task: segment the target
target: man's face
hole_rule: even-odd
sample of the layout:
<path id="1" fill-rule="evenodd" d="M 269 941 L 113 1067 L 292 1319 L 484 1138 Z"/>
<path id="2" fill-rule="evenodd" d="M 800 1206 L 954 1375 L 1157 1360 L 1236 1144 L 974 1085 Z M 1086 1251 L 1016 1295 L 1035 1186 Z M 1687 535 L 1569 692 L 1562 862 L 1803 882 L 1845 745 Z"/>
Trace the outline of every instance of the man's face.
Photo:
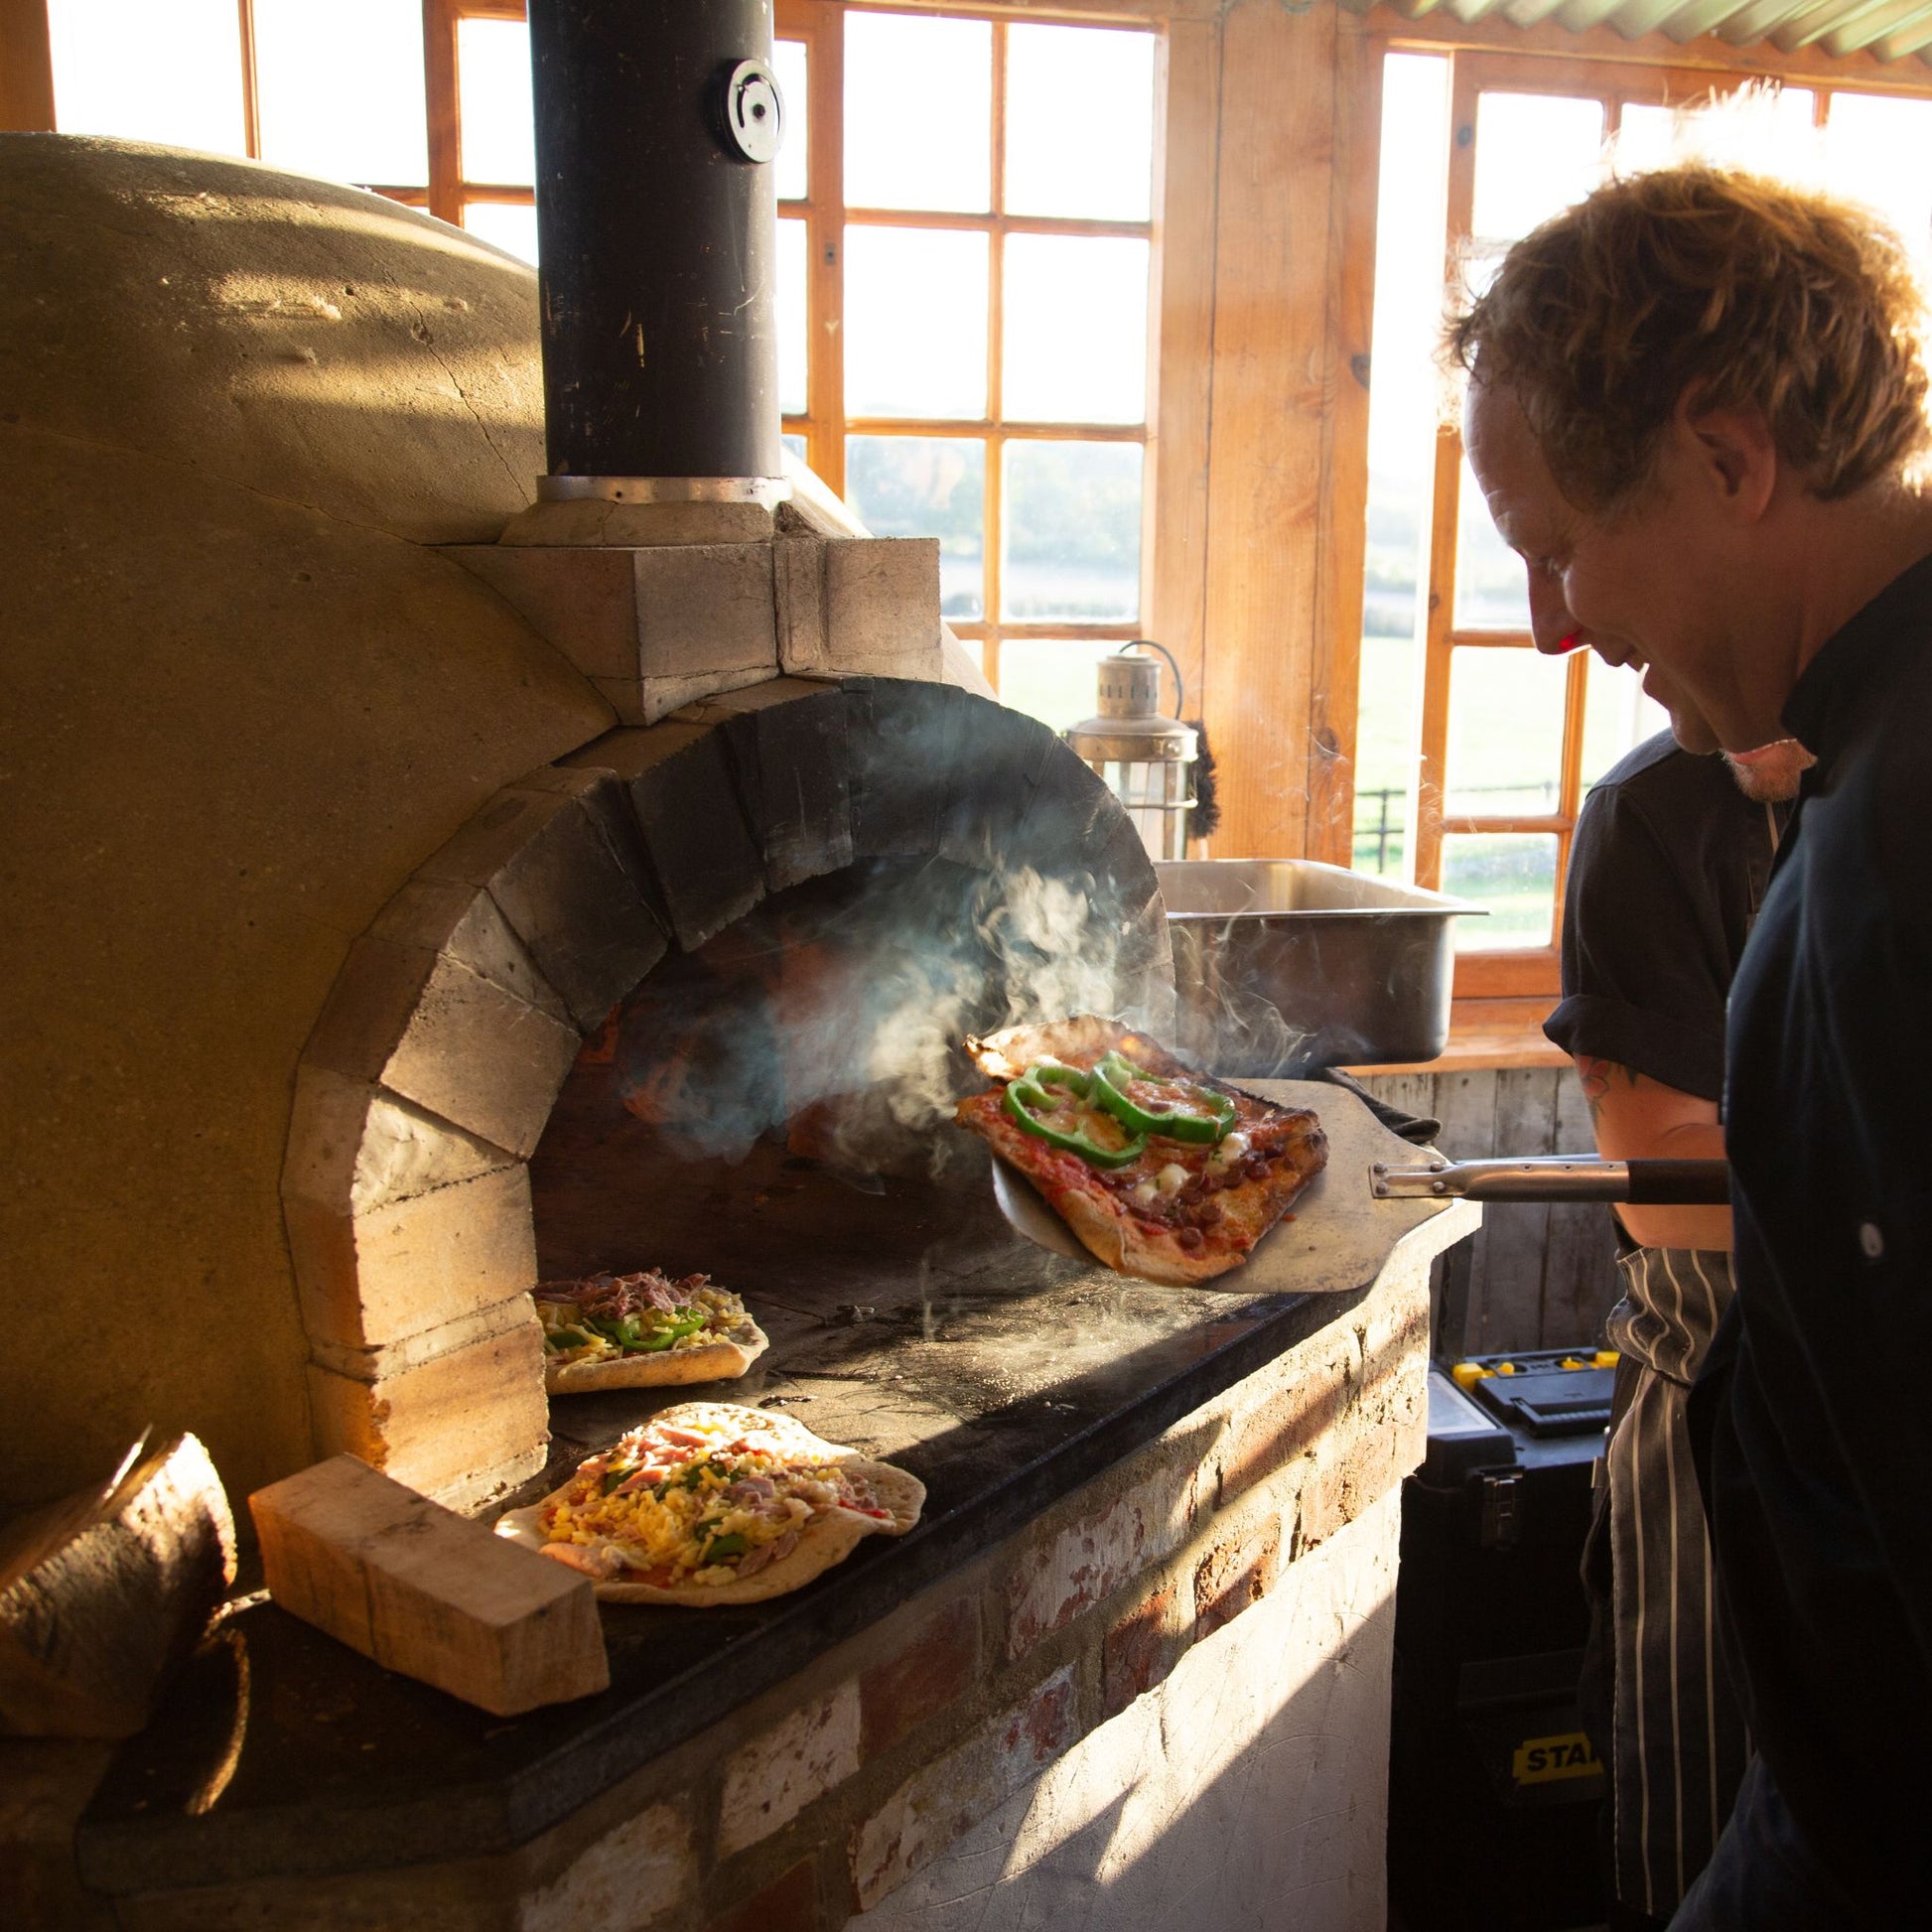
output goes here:
<path id="1" fill-rule="evenodd" d="M 1708 490 L 1679 487 L 1680 454 L 1667 443 L 1653 476 L 1630 500 L 1605 513 L 1585 511 L 1567 498 L 1551 474 L 1513 391 L 1476 382 L 1470 387 L 1465 423 L 1467 456 L 1497 530 L 1527 563 L 1533 642 L 1548 654 L 1587 644 L 1608 663 L 1640 668 L 1646 693 L 1670 712 L 1674 735 L 1687 750 L 1708 753 L 1721 749 L 1720 725 L 1729 724 L 1733 750 L 1751 750 L 1764 736 L 1738 723 L 1726 661 L 1734 613 L 1722 590 L 1729 531 L 1713 518 Z"/>

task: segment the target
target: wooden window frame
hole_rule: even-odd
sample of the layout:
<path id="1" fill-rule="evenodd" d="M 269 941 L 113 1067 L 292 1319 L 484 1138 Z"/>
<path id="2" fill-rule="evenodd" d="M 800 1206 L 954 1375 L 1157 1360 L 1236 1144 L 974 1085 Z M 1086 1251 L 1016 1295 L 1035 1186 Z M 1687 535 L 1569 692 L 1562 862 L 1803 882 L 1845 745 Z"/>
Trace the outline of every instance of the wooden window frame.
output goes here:
<path id="1" fill-rule="evenodd" d="M 946 620 L 955 636 L 980 644 L 985 677 L 999 689 L 1001 644 L 1008 640 L 1126 641 L 1145 634 L 1152 575 L 1147 509 L 1155 488 L 1153 401 L 1159 343 L 1159 179 L 1150 184 L 1150 217 L 1136 221 L 1018 215 L 1004 210 L 1008 30 L 1014 16 L 993 8 L 944 5 L 850 7 L 842 0 L 776 0 L 776 38 L 805 42 L 811 137 L 806 197 L 779 204 L 780 218 L 804 218 L 812 267 L 808 291 L 807 409 L 784 418 L 784 432 L 804 437 L 811 469 L 842 496 L 846 487 L 846 438 L 851 435 L 943 438 L 981 443 L 984 456 L 982 618 Z M 989 135 L 989 207 L 984 213 L 848 207 L 843 190 L 843 15 L 857 11 L 902 12 L 987 21 L 992 31 Z M 843 364 L 843 230 L 868 225 L 988 235 L 987 407 L 981 418 L 850 417 L 845 412 Z M 1016 421 L 1003 413 L 1004 242 L 1009 234 L 1135 238 L 1149 243 L 1148 379 L 1143 417 L 1135 424 Z M 1125 621 L 1008 620 L 1002 616 L 1005 549 L 1004 458 L 1009 443 L 1032 441 L 1133 444 L 1141 448 L 1143 507 L 1137 617 Z M 1165 65 L 1159 21 L 1114 18 L 1103 24 L 1152 34 L 1156 40 L 1155 146 L 1158 178 Z M 1050 24 L 1102 25 L 1091 19 Z"/>
<path id="2" fill-rule="evenodd" d="M 1537 814 L 1449 814 L 1447 753 L 1454 651 L 1460 649 L 1532 647 L 1529 631 L 1456 624 L 1455 588 L 1463 452 L 1460 430 L 1447 425 L 1438 431 L 1433 475 L 1425 627 L 1415 875 L 1419 885 L 1439 889 L 1445 835 L 1550 833 L 1558 841 L 1551 931 L 1542 946 L 1463 952 L 1456 961 L 1455 991 L 1458 1000 L 1554 996 L 1560 989 L 1560 933 L 1574 834 L 1582 799 L 1583 742 L 1589 676 L 1601 674 L 1587 651 L 1568 659 L 1556 810 Z M 1922 82 L 1877 87 L 1865 74 L 1820 72 L 1818 64 L 1732 58 L 1728 66 L 1509 51 L 1497 45 L 1476 48 L 1395 37 L 1385 51 L 1448 55 L 1449 95 L 1445 277 L 1452 287 L 1471 233 L 1478 96 L 1506 92 L 1593 98 L 1603 106 L 1605 141 L 1615 138 L 1626 105 L 1686 106 L 1715 91 L 1726 93 L 1760 79 L 1812 90 L 1815 125 L 1825 124 L 1833 92 L 1932 94 L 1932 73 Z"/>
<path id="3" fill-rule="evenodd" d="M 523 24 L 527 18 L 524 0 L 423 0 L 426 101 L 429 149 L 429 183 L 426 191 L 380 187 L 377 191 L 410 205 L 427 207 L 430 212 L 455 225 L 464 226 L 464 209 L 474 204 L 535 207 L 534 185 L 467 181 L 462 173 L 461 90 L 458 45 L 462 21 L 477 20 Z"/>

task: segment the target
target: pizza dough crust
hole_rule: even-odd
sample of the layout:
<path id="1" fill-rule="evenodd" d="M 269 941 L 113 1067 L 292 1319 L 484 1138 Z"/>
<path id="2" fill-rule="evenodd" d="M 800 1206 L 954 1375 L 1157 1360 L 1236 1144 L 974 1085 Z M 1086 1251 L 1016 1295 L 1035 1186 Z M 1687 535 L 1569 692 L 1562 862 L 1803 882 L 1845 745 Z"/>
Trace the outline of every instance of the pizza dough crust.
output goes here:
<path id="1" fill-rule="evenodd" d="M 545 1363 L 545 1390 L 550 1393 L 575 1393 L 615 1388 L 685 1385 L 738 1378 L 769 1347 L 769 1339 L 749 1315 L 722 1337 L 699 1346 L 571 1363 Z"/>

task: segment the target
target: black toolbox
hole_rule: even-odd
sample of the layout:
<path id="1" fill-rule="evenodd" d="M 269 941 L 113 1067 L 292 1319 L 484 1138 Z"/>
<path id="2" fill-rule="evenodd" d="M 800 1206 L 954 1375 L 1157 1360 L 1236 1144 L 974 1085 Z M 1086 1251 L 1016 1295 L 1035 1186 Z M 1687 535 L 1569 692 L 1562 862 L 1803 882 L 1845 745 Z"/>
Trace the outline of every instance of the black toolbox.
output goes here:
<path id="1" fill-rule="evenodd" d="M 1596 1836 L 1604 1772 L 1583 1731 L 1576 1691 L 1589 1619 L 1578 1572 L 1592 1510 L 1592 1474 L 1609 1420 L 1614 1354 L 1554 1350 L 1483 1358 L 1430 1371 L 1429 1443 L 1424 1467 L 1405 1484 L 1397 1603 L 1390 1800 L 1391 1899 L 1409 1932 L 1545 1932 L 1601 1921 L 1604 1908 Z"/>

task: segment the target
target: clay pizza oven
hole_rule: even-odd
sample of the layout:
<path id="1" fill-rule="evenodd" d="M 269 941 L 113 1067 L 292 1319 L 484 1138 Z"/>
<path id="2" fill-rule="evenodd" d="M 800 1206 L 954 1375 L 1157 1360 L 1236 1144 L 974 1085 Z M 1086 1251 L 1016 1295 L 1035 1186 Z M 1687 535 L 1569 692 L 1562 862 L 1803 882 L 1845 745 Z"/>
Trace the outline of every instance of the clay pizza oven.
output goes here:
<path id="1" fill-rule="evenodd" d="M 920 929 L 925 967 L 977 1024 L 1030 997 L 1008 965 L 1099 961 L 1094 997 L 1133 999 L 1163 955 L 1151 869 L 1112 798 L 1043 727 L 994 704 L 939 621 L 935 543 L 872 538 L 779 449 L 769 309 L 770 170 L 727 142 L 719 87 L 769 45 L 769 7 L 545 7 L 534 21 L 549 299 L 522 265 L 393 203 L 240 164 L 71 137 L 5 137 L 7 429 L 25 448 L 5 486 L 24 561 L 6 584 L 10 633 L 35 640 L 22 669 L 28 979 L 16 1247 L 30 1273 L 117 1305 L 145 1345 L 78 1365 L 50 1338 L 31 1338 L 12 1365 L 15 1408 L 32 1425 L 9 1478 L 25 1498 L 70 1486 L 157 1412 L 193 1423 L 238 1490 L 345 1447 L 445 1499 L 477 1501 L 536 1466 L 546 1429 L 529 1290 L 540 1266 L 529 1169 L 564 1081 L 642 983 L 687 971 L 745 920 L 824 963 L 823 906 L 876 901 L 875 932 Z M 801 969 L 759 999 L 867 1011 L 868 995 Z M 1012 894 L 1038 930 L 1005 962 L 983 934 Z M 611 364 L 601 345 L 630 314 L 662 351 Z M 616 70 L 655 75 L 662 100 L 608 83 Z M 694 301 L 733 317 L 730 330 L 691 331 Z M 639 199 L 612 151 L 666 185 Z M 637 36 L 651 61 L 616 61 L 610 35 Z M 726 289 L 715 239 L 741 237 Z"/>

